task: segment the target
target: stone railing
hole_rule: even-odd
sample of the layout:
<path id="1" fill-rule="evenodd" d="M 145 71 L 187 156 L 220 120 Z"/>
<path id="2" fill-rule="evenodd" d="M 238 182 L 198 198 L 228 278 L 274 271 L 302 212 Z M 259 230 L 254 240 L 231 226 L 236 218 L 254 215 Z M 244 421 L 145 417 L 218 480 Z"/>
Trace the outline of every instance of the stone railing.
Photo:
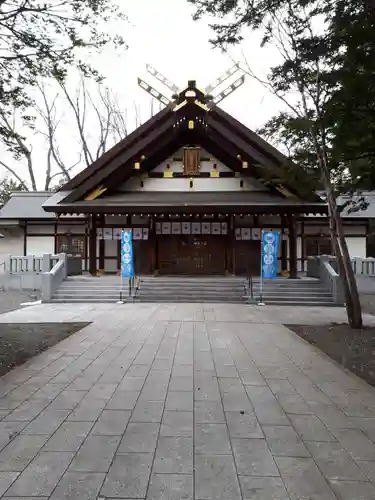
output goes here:
<path id="1" fill-rule="evenodd" d="M 375 258 L 370 257 L 366 258 L 354 257 L 356 258 L 351 258 L 351 263 L 353 271 L 356 276 L 365 276 L 369 277 L 374 276 L 375 278 Z M 337 265 L 335 256 L 329 256 L 328 258 L 330 263 L 333 268 L 337 271 Z"/>
<path id="2" fill-rule="evenodd" d="M 318 278 L 328 291 L 329 290 L 335 303 L 340 304 L 344 304 L 344 296 L 342 284 L 340 277 L 330 262 L 331 256 L 318 256 L 316 257 L 308 257 L 307 262 L 307 276 L 310 277 Z"/>
<path id="3" fill-rule="evenodd" d="M 59 255 L 44 254 L 41 256 L 30 255 L 26 256 L 15 256 L 9 255 L 4 262 L 4 271 L 1 277 L 4 290 L 41 290 L 42 274 L 50 271 L 60 259 Z"/>
<path id="4" fill-rule="evenodd" d="M 53 295 L 62 282 L 67 276 L 67 258 L 66 254 L 60 254 L 59 259 L 52 269 L 48 272 L 44 272 L 42 275 L 41 292 L 41 296 L 42 302 L 46 302 L 50 301 Z"/>
<path id="5" fill-rule="evenodd" d="M 352 267 L 355 274 L 355 275 L 368 276 L 375 276 L 375 258 L 353 258 L 352 260 L 351 258 Z"/>

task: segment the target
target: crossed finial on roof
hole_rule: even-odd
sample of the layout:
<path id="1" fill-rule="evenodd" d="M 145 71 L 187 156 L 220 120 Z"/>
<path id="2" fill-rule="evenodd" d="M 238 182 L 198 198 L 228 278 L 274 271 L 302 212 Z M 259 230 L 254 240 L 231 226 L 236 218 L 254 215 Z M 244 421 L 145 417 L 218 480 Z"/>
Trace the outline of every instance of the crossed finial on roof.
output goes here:
<path id="1" fill-rule="evenodd" d="M 214 91 L 218 89 L 222 84 L 241 70 L 240 66 L 238 62 L 220 76 L 211 84 L 204 89 L 204 93 L 207 97 L 206 104 L 210 105 L 217 104 L 227 97 L 243 84 L 245 80 L 245 75 L 243 74 L 227 87 L 225 89 L 214 95 Z M 173 103 L 177 98 L 181 91 L 180 88 L 150 65 L 146 63 L 146 69 L 148 73 L 161 83 L 169 90 L 173 92 L 171 100 L 161 92 L 157 90 L 145 81 L 138 77 L 138 85 L 161 103 L 166 106 Z"/>

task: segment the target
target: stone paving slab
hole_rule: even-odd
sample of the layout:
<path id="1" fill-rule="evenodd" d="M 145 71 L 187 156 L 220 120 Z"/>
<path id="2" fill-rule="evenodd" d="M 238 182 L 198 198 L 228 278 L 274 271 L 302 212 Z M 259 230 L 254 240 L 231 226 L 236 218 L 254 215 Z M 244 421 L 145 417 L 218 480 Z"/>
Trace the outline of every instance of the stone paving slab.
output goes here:
<path id="1" fill-rule="evenodd" d="M 193 304 L 71 305 L 41 305 L 0 315 L 0 322 L 21 321 L 93 321 L 86 327 L 0 379 L 0 499 L 93 500 L 135 499 L 152 500 L 222 500 L 298 500 L 312 498 L 322 500 L 373 500 L 375 496 L 375 389 L 342 368 L 286 328 L 283 323 L 345 321 L 345 311 L 337 309 L 249 307 L 244 305 Z M 375 325 L 375 317 L 368 316 L 364 321 Z"/>

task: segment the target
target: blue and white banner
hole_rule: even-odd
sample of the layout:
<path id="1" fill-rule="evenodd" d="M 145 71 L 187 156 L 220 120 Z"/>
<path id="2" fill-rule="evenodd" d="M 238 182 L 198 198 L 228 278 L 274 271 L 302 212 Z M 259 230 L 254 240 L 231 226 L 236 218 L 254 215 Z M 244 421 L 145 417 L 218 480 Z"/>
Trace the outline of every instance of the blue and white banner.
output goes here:
<path id="1" fill-rule="evenodd" d="M 124 278 L 130 278 L 134 277 L 133 253 L 132 244 L 132 231 L 122 231 L 121 236 L 121 276 Z"/>
<path id="2" fill-rule="evenodd" d="M 278 267 L 278 254 L 279 238 L 280 232 L 262 231 L 261 248 L 261 271 L 263 279 L 276 279 Z"/>

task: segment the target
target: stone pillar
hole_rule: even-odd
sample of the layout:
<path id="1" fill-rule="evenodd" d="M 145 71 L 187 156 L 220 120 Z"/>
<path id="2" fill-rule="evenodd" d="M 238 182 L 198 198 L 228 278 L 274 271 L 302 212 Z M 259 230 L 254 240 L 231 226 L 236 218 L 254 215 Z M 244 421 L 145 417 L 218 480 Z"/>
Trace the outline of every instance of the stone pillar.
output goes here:
<path id="1" fill-rule="evenodd" d="M 289 248 L 290 278 L 297 278 L 297 240 L 296 221 L 294 215 L 289 215 L 288 218 L 289 240 Z"/>
<path id="2" fill-rule="evenodd" d="M 52 267 L 51 262 L 51 254 L 43 254 L 42 257 L 42 271 L 43 273 L 47 273 L 51 271 Z"/>
<path id="3" fill-rule="evenodd" d="M 95 214 L 91 214 L 90 220 L 89 237 L 89 271 L 92 276 L 96 276 L 97 274 L 97 246 L 97 223 Z"/>

